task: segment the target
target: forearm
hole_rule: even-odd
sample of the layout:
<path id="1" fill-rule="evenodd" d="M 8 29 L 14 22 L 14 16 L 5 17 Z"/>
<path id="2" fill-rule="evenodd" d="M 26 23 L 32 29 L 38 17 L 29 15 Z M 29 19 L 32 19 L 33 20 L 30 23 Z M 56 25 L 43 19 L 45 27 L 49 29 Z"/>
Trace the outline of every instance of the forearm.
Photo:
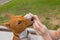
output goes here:
<path id="1" fill-rule="evenodd" d="M 56 40 L 60 39 L 60 28 L 57 30 L 49 30 L 49 33 L 52 38 L 52 39 Z"/>
<path id="2" fill-rule="evenodd" d="M 60 27 L 55 33 L 55 37 L 56 39 L 60 39 Z"/>

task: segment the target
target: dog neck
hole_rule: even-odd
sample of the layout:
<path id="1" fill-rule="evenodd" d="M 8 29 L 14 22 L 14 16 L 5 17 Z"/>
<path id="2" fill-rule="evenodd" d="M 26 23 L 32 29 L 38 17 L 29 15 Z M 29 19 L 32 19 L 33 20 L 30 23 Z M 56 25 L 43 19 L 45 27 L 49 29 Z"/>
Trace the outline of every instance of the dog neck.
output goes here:
<path id="1" fill-rule="evenodd" d="M 19 34 L 15 34 L 14 32 L 13 40 L 20 40 L 20 38 Z"/>

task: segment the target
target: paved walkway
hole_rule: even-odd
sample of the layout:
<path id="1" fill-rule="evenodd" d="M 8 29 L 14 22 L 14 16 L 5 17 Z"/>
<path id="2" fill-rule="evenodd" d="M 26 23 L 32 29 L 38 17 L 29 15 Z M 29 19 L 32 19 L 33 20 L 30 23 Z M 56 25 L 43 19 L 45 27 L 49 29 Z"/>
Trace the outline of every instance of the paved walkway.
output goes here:
<path id="1" fill-rule="evenodd" d="M 0 0 L 0 5 L 2 5 L 12 0 Z"/>

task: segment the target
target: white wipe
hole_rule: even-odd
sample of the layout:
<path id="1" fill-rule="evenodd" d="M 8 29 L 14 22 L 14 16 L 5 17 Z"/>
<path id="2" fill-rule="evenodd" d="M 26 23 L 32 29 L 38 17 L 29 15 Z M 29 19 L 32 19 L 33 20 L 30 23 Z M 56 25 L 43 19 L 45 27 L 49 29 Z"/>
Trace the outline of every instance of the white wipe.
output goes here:
<path id="1" fill-rule="evenodd" d="M 32 16 L 29 14 L 25 14 L 27 15 L 23 16 L 30 20 L 32 19 Z"/>

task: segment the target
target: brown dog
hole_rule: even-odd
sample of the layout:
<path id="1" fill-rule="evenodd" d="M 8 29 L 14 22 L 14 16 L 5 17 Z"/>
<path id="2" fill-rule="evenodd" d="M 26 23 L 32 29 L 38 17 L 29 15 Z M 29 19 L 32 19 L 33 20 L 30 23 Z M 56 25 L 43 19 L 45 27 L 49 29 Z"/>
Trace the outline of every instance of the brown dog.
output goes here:
<path id="1" fill-rule="evenodd" d="M 20 36 L 18 36 L 22 33 L 20 32 L 23 32 L 25 28 L 29 27 L 32 23 L 32 21 L 23 16 L 14 16 L 10 14 L 7 16 L 11 19 L 10 20 L 2 25 L 7 26 L 5 27 L 9 28 L 9 30 L 11 30 L 13 32 L 14 36 L 13 35 L 13 40 L 20 40 Z"/>

